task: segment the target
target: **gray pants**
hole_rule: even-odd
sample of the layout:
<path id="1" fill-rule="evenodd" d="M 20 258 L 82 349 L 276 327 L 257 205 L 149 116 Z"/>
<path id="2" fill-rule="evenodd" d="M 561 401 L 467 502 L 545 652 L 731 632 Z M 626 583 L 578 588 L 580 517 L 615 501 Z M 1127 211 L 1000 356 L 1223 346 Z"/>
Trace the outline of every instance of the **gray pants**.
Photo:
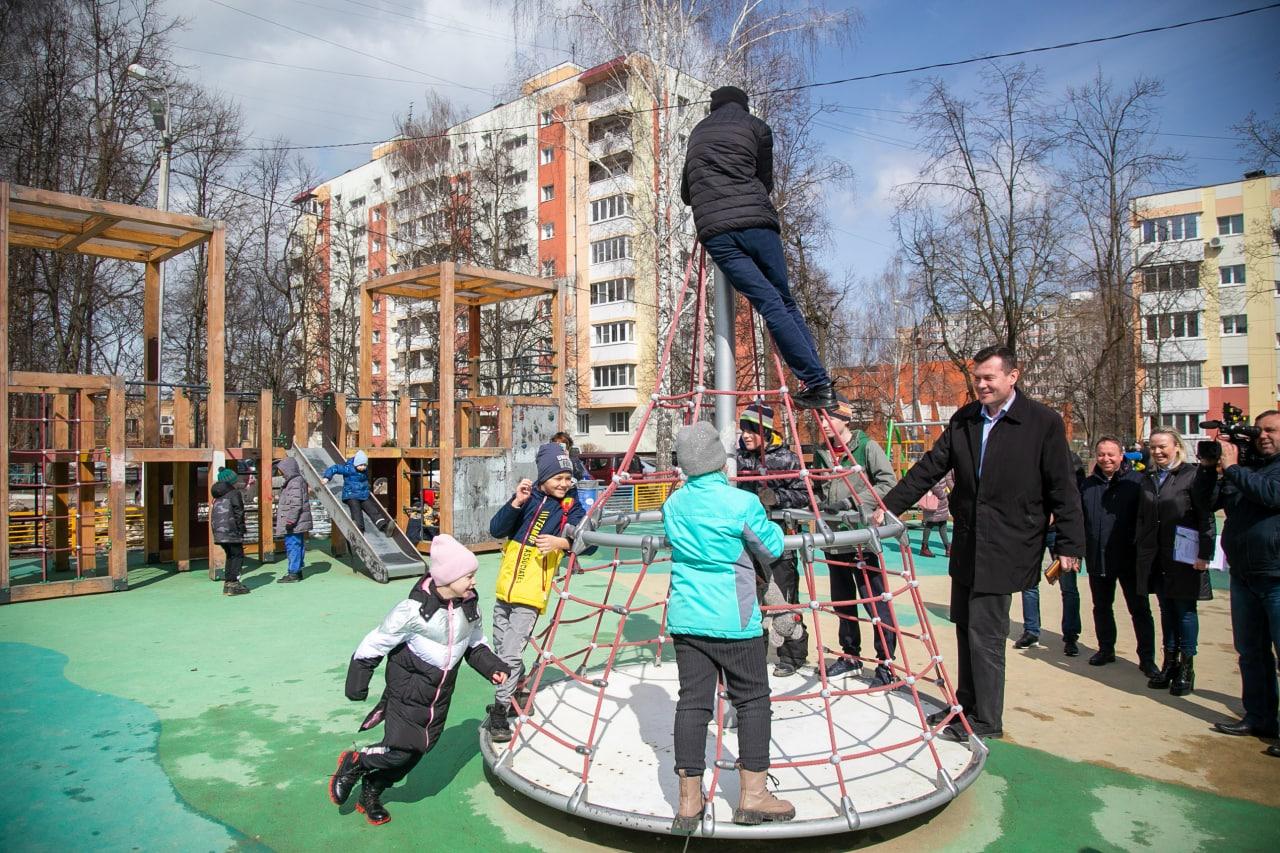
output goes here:
<path id="1" fill-rule="evenodd" d="M 502 705 L 509 704 L 525 673 L 522 657 L 525 648 L 532 634 L 539 614 L 537 610 L 529 606 L 496 601 L 493 614 L 493 648 L 496 654 L 509 669 L 509 678 L 495 689 L 495 703 Z"/>
<path id="2" fill-rule="evenodd" d="M 1010 621 L 1011 595 L 981 593 L 953 580 L 950 607 L 950 617 L 956 628 L 958 651 L 956 690 L 957 698 L 979 734 L 1002 731 L 1002 717 L 1005 683 L 1005 651 Z"/>

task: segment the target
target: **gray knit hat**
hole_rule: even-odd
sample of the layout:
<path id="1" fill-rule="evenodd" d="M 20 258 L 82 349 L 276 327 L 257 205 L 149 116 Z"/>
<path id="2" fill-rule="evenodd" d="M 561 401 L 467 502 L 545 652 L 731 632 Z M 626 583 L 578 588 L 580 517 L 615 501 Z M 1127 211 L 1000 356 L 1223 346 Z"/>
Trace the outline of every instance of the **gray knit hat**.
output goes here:
<path id="1" fill-rule="evenodd" d="M 692 425 L 683 427 L 676 434 L 675 449 L 679 465 L 688 478 L 721 470 L 727 461 L 727 455 L 719 433 L 710 422 L 700 421 Z"/>

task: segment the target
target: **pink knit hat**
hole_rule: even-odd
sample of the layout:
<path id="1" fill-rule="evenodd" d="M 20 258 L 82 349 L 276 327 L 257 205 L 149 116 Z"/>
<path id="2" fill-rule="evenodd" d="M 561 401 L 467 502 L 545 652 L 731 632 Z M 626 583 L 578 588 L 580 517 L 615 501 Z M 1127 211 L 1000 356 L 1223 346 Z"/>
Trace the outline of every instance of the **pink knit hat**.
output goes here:
<path id="1" fill-rule="evenodd" d="M 478 568 L 478 560 L 474 554 L 449 534 L 439 534 L 432 539 L 430 554 L 430 575 L 437 585 L 447 585 L 467 575 L 475 573 Z"/>

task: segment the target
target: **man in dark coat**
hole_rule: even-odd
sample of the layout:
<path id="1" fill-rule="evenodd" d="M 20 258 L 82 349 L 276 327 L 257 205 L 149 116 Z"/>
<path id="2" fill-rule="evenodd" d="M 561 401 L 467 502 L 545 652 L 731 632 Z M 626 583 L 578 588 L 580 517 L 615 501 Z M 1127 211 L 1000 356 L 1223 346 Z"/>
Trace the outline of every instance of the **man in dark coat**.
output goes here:
<path id="1" fill-rule="evenodd" d="M 949 570 L 952 582 L 950 617 L 956 627 L 958 646 L 958 698 L 976 735 L 1002 737 L 1005 656 L 1011 595 L 1033 586 L 1038 580 L 1045 539 L 1051 515 L 1058 527 L 1057 549 L 1064 571 L 1078 571 L 1085 538 L 1073 465 L 1061 416 L 1015 389 L 1019 375 L 1015 355 L 1008 347 L 988 347 L 975 354 L 971 371 L 979 399 L 955 412 L 942 436 L 883 500 L 890 513 L 902 514 L 950 470 L 956 482 L 951 495 L 954 535 Z M 960 741 L 968 736 L 962 725 L 954 721 L 939 733 L 946 738 Z M 931 726 L 946 720 L 950 711 L 931 716 Z"/>
<path id="2" fill-rule="evenodd" d="M 1154 659 L 1154 625 L 1146 583 L 1146 573 L 1136 572 L 1135 537 L 1137 511 L 1142 484 L 1142 475 L 1123 469 L 1124 451 L 1118 439 L 1106 435 L 1095 443 L 1095 468 L 1080 486 L 1086 541 L 1085 563 L 1093 604 L 1093 615 L 1099 650 L 1088 660 L 1090 665 L 1101 666 L 1115 661 L 1117 630 L 1113 608 L 1118 583 L 1134 626 L 1140 670 L 1150 679 L 1158 673 Z"/>
<path id="3" fill-rule="evenodd" d="M 1255 418 L 1260 433 L 1253 443 L 1260 459 L 1248 466 L 1240 464 L 1239 449 L 1221 436 L 1220 478 L 1214 505 L 1225 510 L 1222 545 L 1230 569 L 1232 629 L 1235 647 L 1238 652 L 1245 717 L 1237 723 L 1218 723 L 1215 727 L 1226 734 L 1276 737 L 1280 732 L 1280 692 L 1278 688 L 1275 650 L 1280 647 L 1280 411 L 1268 410 Z M 1266 754 L 1280 758 L 1280 745 L 1270 745 Z"/>
<path id="4" fill-rule="evenodd" d="M 764 319 L 781 356 L 805 389 L 791 396 L 799 408 L 829 408 L 835 404 L 833 385 L 819 358 L 816 344 L 789 288 L 778 215 L 769 198 L 773 186 L 772 131 L 767 123 L 750 114 L 746 92 L 728 85 L 712 92 L 710 114 L 693 129 L 689 138 L 681 185 L 682 201 L 691 206 L 699 240 L 733 287 L 744 295 Z"/>

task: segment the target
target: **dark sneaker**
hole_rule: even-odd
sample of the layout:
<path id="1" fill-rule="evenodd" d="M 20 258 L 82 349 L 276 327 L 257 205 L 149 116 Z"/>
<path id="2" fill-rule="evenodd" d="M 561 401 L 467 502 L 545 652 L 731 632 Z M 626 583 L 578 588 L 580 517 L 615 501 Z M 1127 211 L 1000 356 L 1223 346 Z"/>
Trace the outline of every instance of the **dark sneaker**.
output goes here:
<path id="1" fill-rule="evenodd" d="M 280 583 L 295 583 L 303 580 L 302 572 L 292 573 L 290 572 L 281 577 L 277 582 Z"/>
<path id="2" fill-rule="evenodd" d="M 931 558 L 935 556 L 931 550 L 926 548 L 922 548 L 918 554 L 923 557 Z"/>
<path id="3" fill-rule="evenodd" d="M 938 737 L 944 740 L 962 743 L 969 741 L 969 734 L 961 723 L 953 722 L 939 731 Z M 1001 739 L 1003 735 L 1002 731 L 983 727 L 973 726 L 973 735 L 983 739 Z"/>
<path id="4" fill-rule="evenodd" d="M 235 596 L 247 594 L 252 591 L 238 580 L 233 582 L 224 583 L 223 594 L 229 596 Z"/>
<path id="5" fill-rule="evenodd" d="M 869 683 L 873 687 L 878 687 L 890 685 L 897 680 L 890 667 L 884 664 L 878 664 Z"/>
<path id="6" fill-rule="evenodd" d="M 835 678 L 858 674 L 862 671 L 863 665 L 861 661 L 856 659 L 851 659 L 841 658 L 826 667 L 827 678 Z"/>
<path id="7" fill-rule="evenodd" d="M 1094 666 L 1102 666 L 1116 661 L 1116 657 L 1113 651 L 1100 650 L 1092 655 L 1088 661 L 1089 665 Z M 1157 673 L 1152 662 L 1153 674 Z"/>
<path id="8" fill-rule="evenodd" d="M 1070 657 L 1078 656 L 1080 652 L 1077 642 L 1071 639 L 1064 640 L 1064 655 Z"/>
<path id="9" fill-rule="evenodd" d="M 830 409 L 835 407 L 837 402 L 834 387 L 829 383 L 808 388 L 800 392 L 792 395 L 792 402 L 798 409 Z"/>
<path id="10" fill-rule="evenodd" d="M 385 518 L 381 518 L 376 522 L 376 526 L 379 531 L 385 531 L 389 523 L 389 519 Z"/>
<path id="11" fill-rule="evenodd" d="M 330 798 L 333 803 L 340 806 L 346 803 L 357 782 L 361 779 L 365 771 L 361 766 L 359 752 L 352 750 L 342 751 L 339 756 L 335 773 L 330 777 L 329 790 Z"/>
<path id="12" fill-rule="evenodd" d="M 487 707 L 488 715 L 483 727 L 488 733 L 493 743 L 506 743 L 512 741 L 512 730 L 507 718 L 507 704 L 500 705 L 496 703 Z"/>
<path id="13" fill-rule="evenodd" d="M 1037 646 L 1039 645 L 1039 636 L 1025 631 L 1014 644 L 1014 649 L 1025 649 Z"/>
<path id="14" fill-rule="evenodd" d="M 789 677 L 796 674 L 797 670 L 795 666 L 787 663 L 779 662 L 772 671 L 772 676 L 782 678 Z"/>

